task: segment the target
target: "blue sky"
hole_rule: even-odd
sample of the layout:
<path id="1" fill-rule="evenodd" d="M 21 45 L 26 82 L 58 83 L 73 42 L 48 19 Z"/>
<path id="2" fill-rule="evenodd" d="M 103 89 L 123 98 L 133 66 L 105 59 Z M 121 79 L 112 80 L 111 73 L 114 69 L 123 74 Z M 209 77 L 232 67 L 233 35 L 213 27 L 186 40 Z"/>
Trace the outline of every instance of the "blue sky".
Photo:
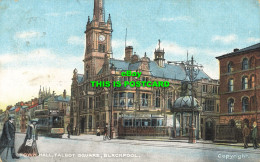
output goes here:
<path id="1" fill-rule="evenodd" d="M 105 0 L 106 20 L 110 12 L 113 25 L 113 36 L 112 44 L 114 57 L 122 60 L 124 53 L 125 28 L 128 30 L 127 45 L 133 45 L 135 52 L 143 57 L 145 51 L 149 57 L 153 59 L 153 52 L 158 44 L 158 39 L 161 39 L 161 47 L 165 49 L 165 55 L 166 61 L 171 60 L 177 61 L 186 59 L 186 54 L 188 49 L 190 55 L 194 55 L 197 62 L 204 65 L 204 70 L 213 78 L 218 79 L 218 62 L 214 57 L 230 52 L 235 48 L 242 48 L 260 42 L 260 4 L 258 0 L 162 0 Z M 49 87 L 59 95 L 65 89 L 70 93 L 70 87 L 73 68 L 77 68 L 79 72 L 83 73 L 83 57 L 85 48 L 84 41 L 85 37 L 84 32 L 88 16 L 92 18 L 93 14 L 94 0 L 43 0 L 39 1 L 35 0 L 0 0 L 0 108 L 4 108 L 9 104 L 14 104 L 19 101 L 24 100 L 29 100 L 33 97 L 37 97 L 39 86 Z"/>

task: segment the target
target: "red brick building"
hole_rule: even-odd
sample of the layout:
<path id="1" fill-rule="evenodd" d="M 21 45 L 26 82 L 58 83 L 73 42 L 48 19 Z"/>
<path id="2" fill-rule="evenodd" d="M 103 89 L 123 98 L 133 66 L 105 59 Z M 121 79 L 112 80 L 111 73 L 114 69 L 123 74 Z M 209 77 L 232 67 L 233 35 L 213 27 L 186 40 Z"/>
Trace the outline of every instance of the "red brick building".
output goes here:
<path id="1" fill-rule="evenodd" d="M 258 132 L 260 136 L 260 88 L 260 43 L 254 45 L 241 49 L 236 49 L 231 53 L 225 54 L 216 58 L 219 60 L 220 72 L 220 87 L 219 91 L 220 95 L 220 124 L 228 124 L 233 126 L 237 129 L 242 129 L 246 123 L 250 128 L 255 120 L 258 124 Z"/>

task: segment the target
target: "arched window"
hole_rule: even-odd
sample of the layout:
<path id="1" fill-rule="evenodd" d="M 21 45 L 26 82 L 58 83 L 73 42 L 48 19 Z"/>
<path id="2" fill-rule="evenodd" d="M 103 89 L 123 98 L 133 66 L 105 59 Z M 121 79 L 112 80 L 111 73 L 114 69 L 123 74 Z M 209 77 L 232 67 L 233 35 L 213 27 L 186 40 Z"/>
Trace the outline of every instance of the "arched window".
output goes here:
<path id="1" fill-rule="evenodd" d="M 243 112 L 249 111 L 249 101 L 248 97 L 243 97 L 242 102 L 242 108 Z"/>
<path id="2" fill-rule="evenodd" d="M 155 107 L 160 107 L 160 90 L 156 90 L 156 95 L 155 93 L 156 97 L 156 102 L 155 100 L 156 104 L 155 102 Z"/>
<path id="3" fill-rule="evenodd" d="M 228 91 L 231 92 L 234 90 L 233 86 L 234 80 L 233 79 L 229 79 L 228 84 Z"/>
<path id="4" fill-rule="evenodd" d="M 245 76 L 243 77 L 242 78 L 242 88 L 243 90 L 248 89 L 248 78 L 249 77 Z"/>
<path id="5" fill-rule="evenodd" d="M 228 113 L 232 113 L 234 110 L 234 98 L 233 100 L 232 98 L 228 100 Z"/>
<path id="6" fill-rule="evenodd" d="M 233 72 L 233 62 L 229 62 L 228 67 L 228 73 Z"/>
<path id="7" fill-rule="evenodd" d="M 242 70 L 247 70 L 248 68 L 248 59 L 246 58 L 244 58 L 242 62 Z"/>
<path id="8" fill-rule="evenodd" d="M 249 63 L 249 67 L 252 68 L 256 67 L 255 66 L 255 57 L 253 55 L 250 59 Z"/>
<path id="9" fill-rule="evenodd" d="M 256 81 L 255 75 L 251 75 L 249 82 L 249 87 L 251 88 L 255 88 L 255 79 Z"/>

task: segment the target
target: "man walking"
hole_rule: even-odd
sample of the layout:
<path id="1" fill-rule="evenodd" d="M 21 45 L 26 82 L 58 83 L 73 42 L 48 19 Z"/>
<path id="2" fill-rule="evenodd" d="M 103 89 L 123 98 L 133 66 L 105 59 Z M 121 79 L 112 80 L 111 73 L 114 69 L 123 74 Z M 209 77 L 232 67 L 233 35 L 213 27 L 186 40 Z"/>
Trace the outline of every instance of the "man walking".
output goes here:
<path id="1" fill-rule="evenodd" d="M 245 149 L 248 148 L 248 139 L 250 132 L 250 130 L 247 126 L 247 124 L 245 124 L 243 130 L 242 134 L 243 133 L 244 147 Z"/>
<path id="2" fill-rule="evenodd" d="M 7 146 L 7 149 L 11 148 L 11 154 L 13 159 L 19 159 L 18 155 L 17 157 L 16 155 L 14 146 L 15 140 L 15 126 L 13 122 L 14 122 L 14 117 L 10 117 L 8 118 L 9 120 L 5 122 L 3 129 L 1 138 L 0 139 L 0 154 L 2 154 L 2 153 Z M 8 154 L 8 149 L 7 152 Z"/>
<path id="3" fill-rule="evenodd" d="M 254 149 L 256 149 L 260 146 L 258 146 L 257 137 L 258 137 L 257 130 L 257 123 L 255 122 L 254 121 L 253 126 L 252 136 Z"/>
<path id="4" fill-rule="evenodd" d="M 71 127 L 70 122 L 67 126 L 68 138 L 70 138 L 71 132 Z"/>

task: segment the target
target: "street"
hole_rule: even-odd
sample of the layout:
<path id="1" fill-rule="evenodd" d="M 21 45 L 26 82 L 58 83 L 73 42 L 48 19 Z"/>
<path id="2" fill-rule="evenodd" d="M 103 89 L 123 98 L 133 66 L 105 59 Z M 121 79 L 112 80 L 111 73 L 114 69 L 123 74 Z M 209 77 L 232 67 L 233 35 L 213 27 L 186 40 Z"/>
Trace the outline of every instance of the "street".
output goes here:
<path id="1" fill-rule="evenodd" d="M 62 139 L 45 137 L 40 136 L 37 142 L 39 153 L 40 155 L 36 157 L 25 157 L 21 155 L 19 160 L 13 160 L 9 154 L 7 161 L 32 162 L 32 161 L 43 162 L 57 162 L 61 161 L 65 162 L 96 161 L 122 161 L 126 162 L 131 161 L 131 162 L 148 161 L 176 161 L 180 162 L 193 161 L 206 161 L 204 162 L 213 161 L 259 161 L 260 155 L 260 150 L 255 150 L 251 147 L 244 149 L 242 147 L 208 144 L 199 143 L 191 144 L 184 142 L 172 141 L 174 142 L 154 141 L 145 141 L 133 140 L 115 139 L 104 141 L 102 136 L 89 135 L 73 136 L 69 139 L 67 139 L 65 134 Z M 16 152 L 24 140 L 25 134 L 16 133 Z M 6 151 L 4 151 L 1 157 L 5 159 L 6 155 Z"/>

